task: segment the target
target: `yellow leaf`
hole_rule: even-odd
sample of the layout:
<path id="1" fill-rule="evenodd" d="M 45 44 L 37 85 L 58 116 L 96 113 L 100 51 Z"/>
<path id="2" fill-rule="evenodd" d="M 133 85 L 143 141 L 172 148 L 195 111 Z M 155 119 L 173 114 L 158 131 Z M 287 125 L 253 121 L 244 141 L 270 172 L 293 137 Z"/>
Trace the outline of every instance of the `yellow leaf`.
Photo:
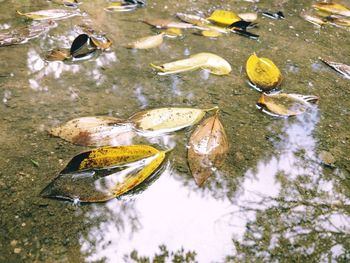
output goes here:
<path id="1" fill-rule="evenodd" d="M 74 157 L 56 179 L 55 179 L 41 192 L 41 196 L 52 198 L 67 199 L 72 201 L 91 202 L 102 202 L 121 195 L 135 189 L 142 183 L 149 179 L 157 173 L 166 156 L 167 151 L 159 151 L 151 146 L 143 145 L 132 145 L 130 146 L 110 147 L 100 148 L 90 151 L 82 153 Z"/>
<path id="2" fill-rule="evenodd" d="M 117 145 L 130 144 L 131 139 L 136 135 L 132 130 L 132 125 L 128 123 L 123 120 L 117 118 L 105 116 L 95 116 L 93 117 L 85 117 L 73 119 L 62 125 L 49 130 L 49 133 L 53 135 L 75 144 L 87 146 L 110 146 Z"/>
<path id="3" fill-rule="evenodd" d="M 187 71 L 195 70 L 201 68 L 207 70 L 211 73 L 217 75 L 226 75 L 230 73 L 231 67 L 229 63 L 224 59 L 214 54 L 210 53 L 199 53 L 194 55 L 189 58 L 168 63 L 159 66 L 152 64 L 150 65 L 162 72 L 157 74 L 163 75 L 179 73 Z"/>
<path id="4" fill-rule="evenodd" d="M 148 49 L 153 48 L 159 46 L 163 43 L 163 37 L 164 33 L 163 33 L 153 36 L 144 37 L 127 44 L 126 46 L 127 48 L 142 49 Z"/>
<path id="5" fill-rule="evenodd" d="M 167 28 L 164 32 L 163 30 L 164 35 L 170 38 L 181 37 L 183 36 L 183 33 L 181 29 L 179 28 Z"/>
<path id="6" fill-rule="evenodd" d="M 287 117 L 301 114 L 305 112 L 307 108 L 314 104 L 318 102 L 318 96 L 308 96 L 296 94 L 279 93 L 279 94 L 266 95 L 264 94 L 261 95 L 257 103 L 257 107 L 270 115 L 275 116 Z"/>
<path id="7" fill-rule="evenodd" d="M 104 9 L 105 11 L 116 12 L 121 12 L 132 11 L 136 9 L 138 7 L 137 4 L 125 3 L 111 3 L 109 6 Z"/>
<path id="8" fill-rule="evenodd" d="M 217 31 L 205 30 L 207 31 L 201 31 L 201 35 L 205 36 L 206 37 L 211 37 L 215 38 L 220 36 L 223 34 Z"/>
<path id="9" fill-rule="evenodd" d="M 336 3 L 331 2 L 329 3 L 324 2 L 321 2 L 314 4 L 311 6 L 318 10 L 332 14 L 344 16 L 350 16 L 350 9 L 347 7 L 343 5 Z"/>
<path id="10" fill-rule="evenodd" d="M 213 22 L 224 25 L 230 25 L 238 21 L 242 20 L 238 15 L 231 11 L 219 10 L 215 10 L 207 19 Z"/>
<path id="11" fill-rule="evenodd" d="M 105 50 L 103 49 L 107 49 L 112 45 L 112 41 L 109 39 L 105 37 L 99 37 L 91 36 L 90 34 L 90 38 L 94 45 L 95 45 L 99 48 Z"/>
<path id="12" fill-rule="evenodd" d="M 141 131 L 149 133 L 149 132 L 160 133 L 164 133 L 176 131 L 187 127 L 195 124 L 201 120 L 204 116 L 206 112 L 218 108 L 215 107 L 211 109 L 206 109 L 180 108 L 160 108 L 143 111 L 137 113 L 130 117 L 129 120 L 134 123 L 135 127 Z"/>
<path id="13" fill-rule="evenodd" d="M 212 173 L 213 169 L 218 168 L 223 164 L 229 149 L 228 140 L 224 129 L 218 117 L 218 112 L 215 115 L 208 118 L 200 124 L 192 134 L 189 140 L 188 159 L 189 164 L 191 172 L 195 179 L 197 185 L 201 186 Z"/>
<path id="14" fill-rule="evenodd" d="M 252 83 L 258 88 L 264 91 L 268 91 L 273 89 L 280 85 L 282 81 L 282 76 L 280 71 L 276 65 L 270 60 L 266 58 L 261 57 L 261 58 L 257 57 L 255 53 L 250 56 L 246 63 L 246 71 L 249 78 Z"/>

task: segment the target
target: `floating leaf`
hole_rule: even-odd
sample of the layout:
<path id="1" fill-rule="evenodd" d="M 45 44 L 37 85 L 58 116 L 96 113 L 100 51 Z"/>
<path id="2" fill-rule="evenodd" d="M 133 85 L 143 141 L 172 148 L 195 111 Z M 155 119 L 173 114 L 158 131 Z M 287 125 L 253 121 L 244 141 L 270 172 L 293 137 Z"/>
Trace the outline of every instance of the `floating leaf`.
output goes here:
<path id="1" fill-rule="evenodd" d="M 280 71 L 276 65 L 270 60 L 266 58 L 261 57 L 261 58 L 257 57 L 255 53 L 248 58 L 246 65 L 246 71 L 249 78 L 252 83 L 259 89 L 264 91 L 268 91 L 274 89 L 281 84 L 282 80 L 282 76 Z"/>
<path id="2" fill-rule="evenodd" d="M 163 30 L 164 36 L 171 38 L 182 37 L 183 35 L 182 30 L 179 28 L 167 28 L 164 32 Z"/>
<path id="3" fill-rule="evenodd" d="M 142 132 L 154 132 L 159 134 L 164 133 L 176 131 L 187 127 L 195 124 L 201 120 L 204 117 L 205 113 L 214 109 L 218 109 L 216 107 L 209 109 L 178 108 L 160 108 L 143 111 L 137 113 L 130 117 L 129 121 L 133 122 L 136 128 Z"/>
<path id="4" fill-rule="evenodd" d="M 334 17 L 336 18 L 330 17 L 328 17 L 326 18 L 328 23 L 335 26 L 342 27 L 350 27 L 350 19 L 346 18 L 340 18 Z"/>
<path id="5" fill-rule="evenodd" d="M 105 9 L 106 11 L 115 12 L 123 12 L 136 10 L 135 9 L 139 6 L 135 3 L 112 3 L 107 7 Z"/>
<path id="6" fill-rule="evenodd" d="M 96 149 L 82 153 L 74 157 L 60 173 L 58 177 L 51 182 L 40 194 L 44 197 L 64 199 L 73 201 L 88 202 L 102 202 L 117 197 L 134 189 L 157 172 L 166 158 L 166 152 L 158 150 L 150 146 L 144 145 L 132 145 L 130 146 L 108 147 Z"/>
<path id="7" fill-rule="evenodd" d="M 226 26 L 233 24 L 233 23 L 241 20 L 241 19 L 238 15 L 231 11 L 219 10 L 215 10 L 207 19 L 213 22 L 224 25 L 228 25 Z"/>
<path id="8" fill-rule="evenodd" d="M 350 79 L 350 66 L 348 65 L 336 62 L 329 61 L 327 60 L 321 59 L 324 63 L 336 71 L 344 76 L 345 78 Z"/>
<path id="9" fill-rule="evenodd" d="M 71 120 L 64 124 L 55 128 L 50 129 L 49 133 L 53 135 L 61 138 L 72 143 L 85 146 L 97 146 L 118 145 L 129 144 L 131 139 L 135 136 L 134 132 L 132 130 L 132 125 L 120 119 L 112 117 L 102 116 L 97 116 L 95 117 L 86 117 L 78 118 Z"/>
<path id="10" fill-rule="evenodd" d="M 237 15 L 243 20 L 248 22 L 252 22 L 256 21 L 258 17 L 257 13 L 241 13 Z"/>
<path id="11" fill-rule="evenodd" d="M 35 38 L 46 32 L 51 28 L 57 26 L 56 22 L 50 21 L 46 21 L 41 23 L 35 22 L 29 25 L 25 26 L 21 26 L 13 28 L 2 30 L 0 30 L 0 46 L 7 46 L 17 44 L 22 44 L 27 42 L 31 39 Z"/>
<path id="12" fill-rule="evenodd" d="M 204 31 L 204 30 L 199 33 L 203 36 L 212 38 L 216 38 L 217 37 L 222 36 L 222 33 L 221 33 L 217 31 L 208 30 Z"/>
<path id="13" fill-rule="evenodd" d="M 33 20 L 46 20 L 51 19 L 49 20 L 57 19 L 55 20 L 62 19 L 63 19 L 75 16 L 79 16 L 83 15 L 79 12 L 74 10 L 56 9 L 52 9 L 48 10 L 42 10 L 33 12 L 23 13 L 17 10 L 17 14 L 21 15 Z"/>
<path id="14" fill-rule="evenodd" d="M 93 44 L 98 48 L 103 50 L 107 49 L 112 45 L 112 41 L 106 37 L 102 36 L 96 37 L 98 36 L 90 36 L 90 38 Z"/>
<path id="15" fill-rule="evenodd" d="M 163 33 L 153 36 L 144 37 L 127 44 L 126 46 L 127 48 L 140 49 L 148 49 L 153 48 L 159 46 L 163 43 L 163 39 L 164 33 Z"/>
<path id="16" fill-rule="evenodd" d="M 313 104 L 317 103 L 319 98 L 316 96 L 311 96 L 313 95 L 308 96 L 295 94 L 278 93 L 280 94 L 274 94 L 270 95 L 262 94 L 259 99 L 257 103 L 257 107 L 267 113 L 273 116 L 281 117 L 285 117 L 297 115 L 301 114 L 305 112 L 307 108 L 311 107 Z"/>
<path id="17" fill-rule="evenodd" d="M 157 28 L 170 28 L 189 29 L 194 29 L 205 30 L 205 28 L 195 25 L 188 23 L 176 22 L 164 19 L 158 19 L 148 18 L 143 20 L 144 23 L 148 24 Z"/>
<path id="18" fill-rule="evenodd" d="M 302 13 L 301 16 L 303 18 L 307 21 L 315 25 L 320 27 L 321 26 L 327 23 L 324 19 L 316 16 L 305 13 Z"/>
<path id="19" fill-rule="evenodd" d="M 199 69 L 199 68 L 207 70 L 211 73 L 217 75 L 226 75 L 230 73 L 231 67 L 229 63 L 224 59 L 214 54 L 210 53 L 199 53 L 194 55 L 189 58 L 168 63 L 159 66 L 152 64 L 150 65 L 162 72 L 157 74 L 161 75 L 165 75 L 178 73 L 188 71 Z"/>
<path id="20" fill-rule="evenodd" d="M 96 45 L 95 45 L 87 34 L 80 34 L 79 36 L 75 38 L 71 46 L 70 51 L 71 55 L 75 58 L 79 58 L 87 56 L 96 51 Z"/>
<path id="21" fill-rule="evenodd" d="M 70 50 L 68 49 L 63 49 L 59 48 L 57 49 L 51 50 L 47 55 L 46 53 L 45 59 L 48 61 L 63 61 L 71 58 Z"/>
<path id="22" fill-rule="evenodd" d="M 196 25 L 201 25 L 210 24 L 210 21 L 205 18 L 195 15 L 188 14 L 182 13 L 176 13 L 176 16 L 181 20 L 184 22 Z"/>
<path id="23" fill-rule="evenodd" d="M 337 3 L 332 2 L 328 3 L 324 2 L 320 2 L 312 5 L 312 7 L 313 7 L 318 10 L 332 14 L 344 16 L 350 16 L 350 9 L 347 7 Z"/>
<path id="24" fill-rule="evenodd" d="M 213 116 L 208 118 L 200 124 L 192 134 L 189 140 L 188 159 L 189 165 L 191 172 L 195 179 L 197 185 L 201 186 L 206 180 L 213 172 L 213 169 L 219 168 L 224 162 L 229 149 L 229 146 L 226 134 L 222 125 L 218 117 L 217 113 Z"/>

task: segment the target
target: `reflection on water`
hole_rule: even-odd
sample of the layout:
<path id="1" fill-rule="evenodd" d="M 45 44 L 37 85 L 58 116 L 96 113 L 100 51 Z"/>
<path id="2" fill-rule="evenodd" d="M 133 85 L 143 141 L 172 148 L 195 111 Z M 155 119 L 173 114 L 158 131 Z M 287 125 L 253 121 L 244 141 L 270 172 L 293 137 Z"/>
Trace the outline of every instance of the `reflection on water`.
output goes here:
<path id="1" fill-rule="evenodd" d="M 169 249 L 176 250 L 182 247 L 200 252 L 197 259 L 201 262 L 208 262 L 220 259 L 226 254 L 231 252 L 232 248 L 231 237 L 232 227 L 220 218 L 230 211 L 230 202 L 222 201 L 203 196 L 199 193 L 188 191 L 178 179 L 178 175 L 171 170 L 167 169 L 153 185 L 133 200 L 114 200 L 103 206 L 96 206 L 93 211 L 87 215 L 86 220 L 91 221 L 107 215 L 107 220 L 96 227 L 100 230 L 92 229 L 87 237 L 81 236 L 82 252 L 88 255 L 89 262 L 106 258 L 108 262 L 122 262 L 123 255 L 128 255 L 134 248 L 142 255 L 153 255 L 161 244 L 166 244 Z"/>

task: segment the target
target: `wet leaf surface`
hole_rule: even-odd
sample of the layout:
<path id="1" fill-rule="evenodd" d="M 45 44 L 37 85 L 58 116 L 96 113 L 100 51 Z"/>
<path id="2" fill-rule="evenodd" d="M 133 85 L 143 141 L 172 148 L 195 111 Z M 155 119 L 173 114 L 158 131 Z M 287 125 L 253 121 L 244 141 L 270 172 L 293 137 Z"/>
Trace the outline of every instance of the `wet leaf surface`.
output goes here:
<path id="1" fill-rule="evenodd" d="M 262 94 L 259 99 L 257 103 L 257 107 L 267 113 L 273 116 L 286 117 L 298 115 L 304 113 L 308 108 L 317 103 L 319 98 L 316 96 L 308 96 L 304 95 L 294 94 L 278 93 L 280 94 L 272 94 L 270 95 Z"/>
<path id="2" fill-rule="evenodd" d="M 240 18 L 238 15 L 231 11 L 219 10 L 215 10 L 207 19 L 211 21 L 219 24 L 228 26 L 236 22 L 241 20 L 241 16 Z"/>
<path id="3" fill-rule="evenodd" d="M 130 123 L 126 123 L 124 120 L 112 117 L 100 116 L 94 117 L 82 117 L 71 120 L 64 124 L 49 130 L 50 134 L 61 138 L 72 143 L 85 146 L 112 146 L 129 144 L 135 135 L 132 129 L 132 125 Z"/>
<path id="4" fill-rule="evenodd" d="M 212 109 L 205 109 L 183 108 L 162 108 L 152 109 L 144 111 L 139 112 L 130 117 L 129 121 L 133 122 L 136 128 L 142 132 L 153 132 L 157 134 L 172 132 L 191 126 L 199 122 L 204 116 L 206 112 L 216 109 L 216 107 Z"/>
<path id="5" fill-rule="evenodd" d="M 213 116 L 208 118 L 201 123 L 191 135 L 189 140 L 188 161 L 192 175 L 194 176 L 197 185 L 201 186 L 206 181 L 208 177 L 212 175 L 213 171 L 221 166 L 224 162 L 229 149 L 229 146 L 225 130 L 218 117 L 218 112 Z"/>
<path id="6" fill-rule="evenodd" d="M 75 16 L 81 16 L 82 14 L 78 11 L 74 10 L 56 9 L 50 9 L 48 10 L 43 10 L 25 13 L 18 11 L 17 12 L 18 15 L 24 16 L 29 19 L 36 20 L 56 20 L 68 18 Z"/>
<path id="7" fill-rule="evenodd" d="M 318 10 L 332 14 L 350 17 L 350 9 L 347 7 L 341 4 L 333 2 L 328 2 L 330 3 L 324 2 L 320 2 L 312 5 L 312 7 L 313 7 Z"/>
<path id="8" fill-rule="evenodd" d="M 41 193 L 42 197 L 64 199 L 76 202 L 103 202 L 119 196 L 132 190 L 158 171 L 166 156 L 166 152 L 158 150 L 150 146 L 144 145 L 130 145 L 132 146 L 109 147 L 94 149 L 94 150 L 82 153 L 74 157 L 60 173 L 58 177 L 51 182 Z"/>
<path id="9" fill-rule="evenodd" d="M 42 34 L 47 32 L 50 29 L 58 25 L 55 23 L 51 21 L 46 21 L 48 22 L 37 23 L 39 22 L 34 22 L 28 25 L 23 26 L 19 26 L 12 28 L 8 29 L 0 30 L 0 46 L 6 46 L 18 44 L 23 44 L 27 42 L 31 39 L 38 37 Z"/>
<path id="10" fill-rule="evenodd" d="M 258 57 L 255 53 L 250 56 L 246 63 L 246 70 L 249 80 L 259 89 L 264 91 L 268 91 L 274 89 L 280 85 L 282 81 L 282 76 L 280 71 L 276 65 L 270 60 L 266 58 Z"/>
<path id="11" fill-rule="evenodd" d="M 152 64 L 150 65 L 160 71 L 159 75 L 163 75 L 179 73 L 199 69 L 203 69 L 207 70 L 211 73 L 217 75 L 228 75 L 231 71 L 231 67 L 229 63 L 224 59 L 214 54 L 210 53 L 198 53 L 198 54 L 190 56 L 190 58 L 179 60 L 172 62 L 163 64 L 159 66 Z"/>
<path id="12" fill-rule="evenodd" d="M 149 36 L 141 38 L 127 44 L 126 46 L 127 48 L 138 49 L 147 49 L 154 48 L 159 46 L 163 43 L 164 35 L 162 32 L 161 34 L 160 34 L 153 36 Z"/>
<path id="13" fill-rule="evenodd" d="M 345 78 L 350 79 L 350 66 L 342 63 L 334 62 L 323 59 L 320 60 L 330 67 L 336 71 L 344 76 Z"/>

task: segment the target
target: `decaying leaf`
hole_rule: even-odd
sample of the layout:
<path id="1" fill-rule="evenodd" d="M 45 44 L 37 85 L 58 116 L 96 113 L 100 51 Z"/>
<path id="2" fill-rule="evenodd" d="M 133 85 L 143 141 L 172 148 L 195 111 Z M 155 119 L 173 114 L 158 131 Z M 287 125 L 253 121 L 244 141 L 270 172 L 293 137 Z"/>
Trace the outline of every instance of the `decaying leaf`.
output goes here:
<path id="1" fill-rule="evenodd" d="M 33 20 L 56 20 L 63 19 L 75 16 L 80 16 L 82 15 L 79 11 L 75 10 L 55 9 L 51 9 L 47 10 L 42 10 L 33 12 L 23 13 L 17 10 L 17 14 L 21 15 Z"/>
<path id="2" fill-rule="evenodd" d="M 350 79 L 350 66 L 342 63 L 334 62 L 323 59 L 320 60 L 330 67 L 336 71 L 344 76 L 345 78 Z"/>
<path id="3" fill-rule="evenodd" d="M 256 13 L 241 13 L 237 15 L 243 20 L 249 22 L 253 22 L 257 20 L 258 16 L 258 14 Z"/>
<path id="4" fill-rule="evenodd" d="M 331 2 L 330 3 L 324 2 L 319 2 L 314 4 L 311 6 L 318 10 L 332 14 L 350 17 L 350 9 L 347 7 L 343 5 L 337 3 Z"/>
<path id="5" fill-rule="evenodd" d="M 350 27 L 350 19 L 348 18 L 342 18 L 338 17 L 332 18 L 334 17 L 328 17 L 327 19 L 327 23 L 338 27 Z"/>
<path id="6" fill-rule="evenodd" d="M 112 41 L 106 37 L 104 36 L 98 36 L 100 37 L 94 36 L 90 36 L 90 38 L 93 44 L 98 48 L 103 50 L 107 49 L 112 45 Z"/>
<path id="7" fill-rule="evenodd" d="M 270 95 L 262 94 L 259 99 L 256 105 L 260 109 L 270 115 L 278 117 L 287 117 L 301 114 L 305 112 L 307 108 L 311 107 L 312 105 L 317 103 L 319 98 L 316 96 L 308 95 L 310 96 L 295 94 L 278 93 L 280 94 L 272 94 Z"/>
<path id="8" fill-rule="evenodd" d="M 157 73 L 160 75 L 165 75 L 179 73 L 199 69 L 199 68 L 207 70 L 211 73 L 217 75 L 228 75 L 231 71 L 231 67 L 229 63 L 224 59 L 214 54 L 210 53 L 199 53 L 189 57 L 189 58 L 168 63 L 159 66 L 152 64 L 150 65 L 161 72 Z"/>
<path id="9" fill-rule="evenodd" d="M 189 140 L 188 161 L 191 172 L 195 179 L 197 185 L 201 186 L 213 172 L 213 170 L 219 168 L 224 162 L 229 149 L 229 146 L 226 134 L 222 125 L 218 117 L 218 112 L 215 115 L 208 118 L 200 124 L 192 134 Z"/>
<path id="10" fill-rule="evenodd" d="M 41 23 L 35 22 L 29 25 L 23 26 L 2 30 L 0 30 L 0 46 L 6 46 L 18 44 L 22 44 L 27 42 L 31 39 L 35 38 L 46 32 L 51 28 L 52 28 L 58 25 L 55 22 L 51 21 L 45 21 Z"/>
<path id="11" fill-rule="evenodd" d="M 166 151 L 159 151 L 151 146 L 143 145 L 132 145 L 130 146 L 108 147 L 96 149 L 82 153 L 74 157 L 60 173 L 58 177 L 51 182 L 41 193 L 43 197 L 63 199 L 82 202 L 103 202 L 119 196 L 133 190 L 152 176 L 158 172 L 166 156 Z"/>
<path id="12" fill-rule="evenodd" d="M 283 78 L 280 71 L 276 65 L 270 60 L 266 58 L 258 57 L 255 53 L 248 58 L 246 65 L 246 71 L 249 78 L 252 84 L 258 89 L 265 91 L 269 91 L 278 87 L 281 83 Z"/>
<path id="13" fill-rule="evenodd" d="M 301 16 L 303 18 L 307 21 L 315 25 L 320 27 L 321 26 L 327 23 L 327 21 L 324 21 L 326 20 L 317 16 L 311 15 L 307 13 L 302 13 Z"/>
<path id="14" fill-rule="evenodd" d="M 45 55 L 45 59 L 48 61 L 63 61 L 71 58 L 70 50 L 69 49 L 57 48 L 59 49 L 55 49 L 48 52 L 49 53 Z"/>
<path id="15" fill-rule="evenodd" d="M 200 32 L 201 35 L 207 37 L 211 38 L 215 38 L 223 35 L 221 34 L 223 33 L 221 33 L 217 31 L 212 30 L 208 30 L 204 31 L 204 30 Z"/>
<path id="16" fill-rule="evenodd" d="M 148 18 L 143 20 L 144 23 L 148 24 L 157 28 L 170 28 L 189 29 L 197 29 L 201 30 L 205 29 L 205 28 L 195 25 L 189 23 L 177 22 L 164 19 L 158 19 Z"/>
<path id="17" fill-rule="evenodd" d="M 161 45 L 163 43 L 164 33 L 163 33 L 153 36 L 144 37 L 129 43 L 125 46 L 128 48 L 137 49 L 147 49 L 154 48 Z"/>
<path id="18" fill-rule="evenodd" d="M 176 16 L 181 20 L 184 22 L 189 23 L 195 25 L 203 25 L 210 24 L 210 21 L 205 18 L 196 15 L 181 13 L 176 13 Z"/>
<path id="19" fill-rule="evenodd" d="M 207 19 L 210 21 L 223 25 L 225 25 L 227 26 L 232 24 L 236 22 L 241 20 L 241 19 L 238 15 L 231 11 L 219 10 L 215 10 Z"/>
<path id="20" fill-rule="evenodd" d="M 123 120 L 117 118 L 104 116 L 98 116 L 94 117 L 85 117 L 73 119 L 62 125 L 49 130 L 50 134 L 61 138 L 72 143 L 85 146 L 109 146 L 129 144 L 135 135 L 132 129 L 132 124 L 128 123 Z"/>
<path id="21" fill-rule="evenodd" d="M 200 121 L 204 117 L 205 113 L 212 110 L 217 109 L 217 107 L 210 109 L 177 108 L 157 108 L 139 112 L 130 117 L 129 121 L 133 123 L 138 130 L 147 134 L 159 134 L 171 132 L 179 130 L 193 125 Z"/>

